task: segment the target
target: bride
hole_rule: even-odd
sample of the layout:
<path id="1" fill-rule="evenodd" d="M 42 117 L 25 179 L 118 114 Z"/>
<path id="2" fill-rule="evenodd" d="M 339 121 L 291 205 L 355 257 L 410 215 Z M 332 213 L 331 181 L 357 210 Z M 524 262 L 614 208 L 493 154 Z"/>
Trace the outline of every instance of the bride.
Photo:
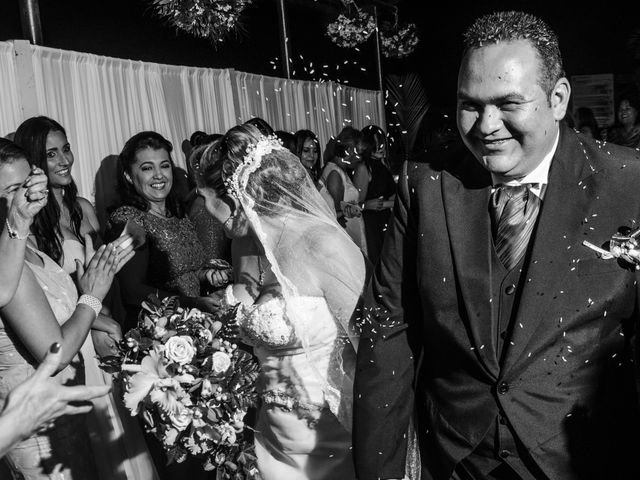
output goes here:
<path id="1" fill-rule="evenodd" d="M 262 368 L 258 386 L 262 401 L 256 424 L 255 446 L 260 474 L 265 480 L 288 479 L 355 479 L 351 451 L 351 434 L 353 382 L 358 337 L 354 328 L 355 312 L 366 282 L 366 261 L 361 251 L 341 228 L 300 161 L 273 138 L 265 138 L 253 126 L 241 125 L 231 129 L 222 139 L 209 146 L 194 169 L 200 195 L 204 198 L 207 210 L 224 225 L 226 232 L 234 241 L 235 285 L 227 288 L 224 300 L 229 305 L 241 304 L 236 317 L 243 341 L 253 346 Z"/>

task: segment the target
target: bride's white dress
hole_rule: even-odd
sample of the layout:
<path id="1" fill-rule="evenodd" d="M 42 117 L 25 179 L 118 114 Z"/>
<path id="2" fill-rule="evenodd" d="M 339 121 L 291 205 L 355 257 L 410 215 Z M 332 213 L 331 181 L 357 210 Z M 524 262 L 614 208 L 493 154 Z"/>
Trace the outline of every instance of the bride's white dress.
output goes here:
<path id="1" fill-rule="evenodd" d="M 259 471 L 264 480 L 294 480 L 355 479 L 351 450 L 351 433 L 346 430 L 329 408 L 323 392 L 323 383 L 331 364 L 336 342 L 345 341 L 339 337 L 336 323 L 324 297 L 299 296 L 284 301 L 282 297 L 275 297 L 263 303 L 241 309 L 238 321 L 243 340 L 253 346 L 261 368 L 258 388 L 262 401 L 256 425 L 255 445 Z M 304 330 L 305 346 L 296 333 Z M 291 317 L 304 324 L 292 325 Z"/>

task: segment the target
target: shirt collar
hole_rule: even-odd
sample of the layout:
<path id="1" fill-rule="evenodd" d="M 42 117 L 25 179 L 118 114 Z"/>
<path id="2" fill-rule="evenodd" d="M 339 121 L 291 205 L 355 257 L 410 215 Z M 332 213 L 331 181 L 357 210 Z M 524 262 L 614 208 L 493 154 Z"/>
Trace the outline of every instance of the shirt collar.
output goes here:
<path id="1" fill-rule="evenodd" d="M 556 133 L 555 141 L 551 149 L 534 170 L 521 179 L 514 179 L 501 185 L 515 186 L 523 184 L 533 184 L 531 191 L 539 197 L 542 198 L 544 189 L 543 188 L 548 182 L 548 176 L 551 163 L 559 142 L 559 128 Z M 497 180 L 492 173 L 493 191 L 498 184 Z"/>

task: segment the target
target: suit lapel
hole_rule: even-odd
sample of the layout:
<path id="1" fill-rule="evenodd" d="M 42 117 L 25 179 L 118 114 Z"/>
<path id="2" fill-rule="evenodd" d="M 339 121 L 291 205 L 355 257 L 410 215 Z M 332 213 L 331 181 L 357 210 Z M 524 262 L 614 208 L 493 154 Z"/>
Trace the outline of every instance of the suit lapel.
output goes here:
<path id="1" fill-rule="evenodd" d="M 522 278 L 523 286 L 519 302 L 516 306 L 515 323 L 502 367 L 504 375 L 523 355 L 527 355 L 536 339 L 535 333 L 542 319 L 549 314 L 548 305 L 553 298 L 555 292 L 560 292 L 566 276 L 570 270 L 570 260 L 583 227 L 581 221 L 588 209 L 590 196 L 583 191 L 587 185 L 587 179 L 592 173 L 575 137 L 569 129 L 562 127 L 560 140 L 550 168 L 547 188 L 539 216 L 537 227 L 532 238 L 533 244 L 528 263 L 523 269 Z"/>
<path id="2" fill-rule="evenodd" d="M 467 328 L 474 345 L 475 350 L 483 366 L 490 375 L 496 378 L 499 370 L 491 328 L 491 285 L 489 276 L 491 257 L 491 226 L 488 209 L 491 187 L 490 175 L 478 163 L 473 157 L 468 156 L 452 172 L 444 171 L 442 177 L 443 199 L 448 230 L 453 256 L 454 267 L 467 314 Z"/>

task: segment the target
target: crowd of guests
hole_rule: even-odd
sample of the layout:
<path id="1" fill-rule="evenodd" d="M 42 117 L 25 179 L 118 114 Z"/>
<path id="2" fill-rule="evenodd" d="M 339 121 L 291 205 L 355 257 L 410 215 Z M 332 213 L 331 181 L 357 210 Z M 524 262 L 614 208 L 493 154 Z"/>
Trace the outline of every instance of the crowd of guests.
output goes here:
<path id="1" fill-rule="evenodd" d="M 576 109 L 572 117 L 567 119 L 573 128 L 582 133 L 596 140 L 600 140 L 631 148 L 640 148 L 640 96 L 635 90 L 631 89 L 623 92 L 619 95 L 615 105 L 615 121 L 613 125 L 607 127 L 599 125 L 593 110 L 588 107 L 580 107 Z"/>
<path id="2" fill-rule="evenodd" d="M 115 354 L 123 332 L 136 324 L 141 302 L 151 294 L 177 296 L 182 305 L 210 311 L 217 307 L 215 294 L 232 280 L 232 268 L 250 258 L 240 241 L 233 244 L 225 234 L 223 223 L 207 212 L 204 196 L 198 192 L 195 182 L 203 153 L 223 135 L 196 132 L 181 146 L 187 161 L 187 176 L 176 167 L 172 143 L 153 130 L 137 133 L 126 142 L 117 158 L 118 201 L 110 207 L 106 224 L 101 225 L 93 205 L 79 195 L 72 173 L 75 160 L 71 143 L 62 124 L 41 115 L 24 121 L 8 139 L 0 139 L 0 187 L 3 200 L 0 263 L 3 297 L 0 301 L 0 403 L 12 406 L 35 395 L 29 385 L 56 372 L 43 390 L 50 401 L 41 403 L 44 413 L 32 415 L 40 421 L 24 422 L 0 443 L 6 467 L 21 478 L 34 479 L 56 474 L 69 478 L 111 478 L 91 451 L 92 439 L 105 438 L 106 432 L 97 433 L 102 421 L 86 422 L 74 414 L 88 411 L 88 407 L 68 406 L 65 400 L 93 400 L 99 417 L 119 402 L 110 392 L 110 378 L 100 370 L 97 359 Z M 262 134 L 276 136 L 299 160 L 337 220 L 374 263 L 379 255 L 395 195 L 395 182 L 389 166 L 386 134 L 379 126 L 370 125 L 361 130 L 346 126 L 323 150 L 315 133 L 305 129 L 292 133 L 274 130 L 263 119 L 255 118 L 245 123 L 257 127 Z M 157 470 L 162 479 L 184 474 L 192 478 L 205 478 L 206 474 L 196 462 L 169 466 L 158 445 L 149 445 L 155 465 L 134 455 L 119 453 L 133 471 L 146 472 Z M 0 421 L 10 426 L 17 422 L 0 416 Z M 140 430 L 136 424 L 138 440 L 143 441 Z"/>

